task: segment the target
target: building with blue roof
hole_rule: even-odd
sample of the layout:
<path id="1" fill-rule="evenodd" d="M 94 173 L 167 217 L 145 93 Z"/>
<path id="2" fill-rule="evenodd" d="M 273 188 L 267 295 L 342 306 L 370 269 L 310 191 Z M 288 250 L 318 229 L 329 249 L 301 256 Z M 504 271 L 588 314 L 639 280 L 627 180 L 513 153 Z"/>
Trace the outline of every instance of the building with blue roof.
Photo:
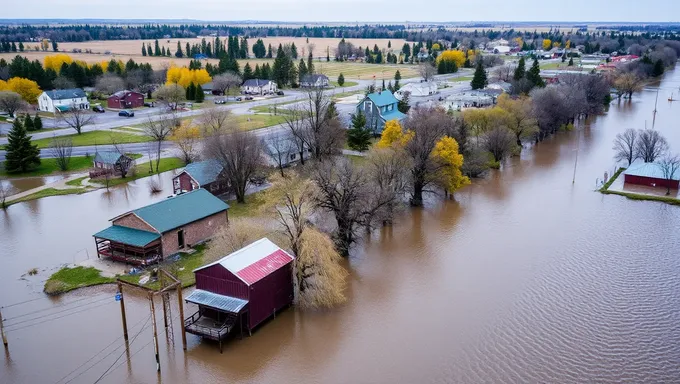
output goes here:
<path id="1" fill-rule="evenodd" d="M 678 189 L 680 185 L 680 169 L 668 166 L 664 167 L 661 163 L 655 162 L 646 163 L 638 159 L 630 165 L 624 172 L 624 182 L 630 184 L 644 185 L 652 187 L 663 187 L 669 189 Z"/>
<path id="2" fill-rule="evenodd" d="M 382 132 L 387 121 L 394 120 L 402 121 L 407 117 L 397 109 L 398 101 L 396 97 L 388 90 L 384 90 L 379 92 L 371 93 L 364 97 L 356 107 L 356 113 L 363 113 L 366 117 L 366 125 L 373 131 L 374 135 L 380 135 Z"/>
<path id="3" fill-rule="evenodd" d="M 229 191 L 229 184 L 223 167 L 218 160 L 205 160 L 188 164 L 183 171 L 173 178 L 173 190 L 174 194 L 178 194 L 195 190 L 200 188 L 204 188 L 216 196 L 224 194 Z"/>

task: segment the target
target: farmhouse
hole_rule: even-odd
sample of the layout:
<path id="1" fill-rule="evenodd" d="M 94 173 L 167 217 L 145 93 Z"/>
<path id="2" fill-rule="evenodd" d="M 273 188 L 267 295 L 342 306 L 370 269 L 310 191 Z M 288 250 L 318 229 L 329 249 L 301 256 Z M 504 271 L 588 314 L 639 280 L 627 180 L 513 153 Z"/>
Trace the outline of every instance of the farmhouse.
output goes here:
<path id="1" fill-rule="evenodd" d="M 278 167 L 279 165 L 282 167 L 287 167 L 299 162 L 301 160 L 300 155 L 300 151 L 298 146 L 294 139 L 289 137 L 285 138 L 263 138 L 262 143 L 264 148 L 265 160 L 269 166 Z M 311 153 L 310 149 L 304 144 L 302 153 L 305 161 L 310 157 Z"/>
<path id="2" fill-rule="evenodd" d="M 127 90 L 123 90 L 115 93 L 108 97 L 107 102 L 108 108 L 116 109 L 137 108 L 144 106 L 144 94 L 137 92 Z"/>
<path id="3" fill-rule="evenodd" d="M 400 121 L 405 119 L 406 115 L 400 112 L 397 107 L 398 101 L 392 93 L 388 90 L 382 90 L 384 91 L 369 94 L 360 101 L 356 108 L 357 113 L 362 113 L 366 116 L 367 126 L 370 127 L 375 135 L 379 135 L 382 131 L 386 122 L 395 119 Z"/>
<path id="4" fill-rule="evenodd" d="M 303 77 L 301 81 L 300 86 L 304 88 L 323 88 L 329 86 L 329 80 L 327 76 L 322 74 L 311 74 Z"/>
<path id="5" fill-rule="evenodd" d="M 65 112 L 71 109 L 89 109 L 90 107 L 86 94 L 81 88 L 76 88 L 72 89 L 56 90 L 43 92 L 38 99 L 38 110 L 54 113 L 57 111 Z"/>
<path id="6" fill-rule="evenodd" d="M 221 351 L 222 341 L 237 325 L 242 333 L 244 328 L 249 332 L 280 310 L 289 306 L 293 300 L 293 272 L 292 267 L 293 257 L 265 237 L 217 261 L 194 270 L 197 289 L 184 299 L 199 306 L 197 312 L 185 320 L 186 331 L 219 342 Z"/>
<path id="7" fill-rule="evenodd" d="M 243 94 L 254 95 L 263 95 L 275 93 L 278 89 L 276 83 L 270 80 L 253 79 L 249 79 L 244 82 L 241 88 Z"/>
<path id="8" fill-rule="evenodd" d="M 624 173 L 624 182 L 630 184 L 642 185 L 654 187 L 661 187 L 673 189 L 678 189 L 680 182 L 680 170 L 676 171 L 669 179 L 665 177 L 662 167 L 657 163 L 653 163 L 633 162 Z"/>
<path id="9" fill-rule="evenodd" d="M 438 89 L 436 82 L 426 81 L 428 82 L 413 83 L 409 83 L 405 85 L 395 92 L 395 97 L 399 100 L 401 100 L 406 92 L 410 92 L 410 96 L 416 97 L 420 97 L 432 95 L 437 93 Z"/>
<path id="10" fill-rule="evenodd" d="M 183 171 L 173 178 L 173 193 L 178 194 L 195 190 L 200 188 L 204 188 L 216 196 L 228 192 L 228 183 L 223 166 L 217 160 L 207 160 L 188 164 Z"/>
<path id="11" fill-rule="evenodd" d="M 134 163 L 133 159 L 118 152 L 114 151 L 105 151 L 101 152 L 96 152 L 93 161 L 93 169 L 90 173 L 90 178 L 99 177 L 106 174 L 120 176 L 128 171 Z"/>
<path id="12" fill-rule="evenodd" d="M 98 258 L 108 257 L 114 260 L 144 266 L 158 262 L 165 257 L 204 241 L 213 236 L 219 228 L 228 223 L 228 205 L 204 189 L 199 189 L 124 213 L 112 219 L 112 226 L 93 235 L 96 245 Z"/>

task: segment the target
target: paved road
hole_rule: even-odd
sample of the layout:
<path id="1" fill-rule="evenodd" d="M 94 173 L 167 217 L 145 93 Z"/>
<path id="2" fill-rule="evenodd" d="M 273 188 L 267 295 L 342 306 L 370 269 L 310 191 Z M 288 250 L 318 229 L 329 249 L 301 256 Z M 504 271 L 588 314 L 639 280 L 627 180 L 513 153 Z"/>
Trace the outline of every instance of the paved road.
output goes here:
<path id="1" fill-rule="evenodd" d="M 155 156 L 156 147 L 154 143 L 147 142 L 145 143 L 136 143 L 122 144 L 118 146 L 123 153 L 136 153 L 146 155 L 151 144 L 153 153 Z M 82 156 L 93 155 L 98 150 L 100 151 L 115 150 L 114 146 L 110 145 L 99 145 L 97 146 L 85 146 L 73 147 L 72 156 Z M 54 158 L 54 155 L 49 148 L 40 150 L 41 158 Z M 161 147 L 163 151 L 174 149 L 175 147 L 174 143 L 170 142 L 164 142 Z M 6 151 L 0 151 L 0 161 L 4 161 L 6 157 Z"/>

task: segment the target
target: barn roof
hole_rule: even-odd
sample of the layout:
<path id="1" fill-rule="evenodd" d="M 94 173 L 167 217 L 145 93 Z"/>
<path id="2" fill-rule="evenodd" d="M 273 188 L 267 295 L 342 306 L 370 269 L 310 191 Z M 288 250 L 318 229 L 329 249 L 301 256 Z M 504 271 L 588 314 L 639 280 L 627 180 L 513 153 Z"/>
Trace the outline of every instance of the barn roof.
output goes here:
<path id="1" fill-rule="evenodd" d="M 663 171 L 661 166 L 657 163 L 646 163 L 642 162 L 640 163 L 635 163 L 631 164 L 625 172 L 624 170 L 624 175 L 628 175 L 635 176 L 652 178 L 661 179 L 666 179 Z M 680 180 L 680 170 L 676 170 L 671 178 L 673 180 Z"/>
<path id="2" fill-rule="evenodd" d="M 190 175 L 198 184 L 202 186 L 216 181 L 218 176 L 224 169 L 222 165 L 216 160 L 208 160 L 191 163 L 186 166 L 184 171 Z"/>
<path id="3" fill-rule="evenodd" d="M 161 233 L 163 233 L 178 227 L 191 223 L 220 212 L 226 211 L 230 206 L 206 190 L 202 188 L 167 199 L 132 211 L 137 216 Z"/>
<path id="4" fill-rule="evenodd" d="M 217 261 L 194 270 L 194 272 L 219 264 L 247 284 L 251 285 L 291 262 L 294 258 L 277 246 L 267 238 L 263 238 Z"/>
<path id="5" fill-rule="evenodd" d="M 244 307 L 248 304 L 247 300 L 236 298 L 230 296 L 222 295 L 199 289 L 195 289 L 185 300 L 192 303 L 202 305 L 232 313 L 239 313 L 243 307 Z"/>
<path id="6" fill-rule="evenodd" d="M 95 237 L 138 247 L 143 247 L 152 242 L 160 238 L 160 234 L 123 226 L 113 225 L 93 235 Z"/>
<path id="7" fill-rule="evenodd" d="M 68 89 L 59 90 L 45 91 L 48 97 L 53 100 L 58 100 L 87 97 L 85 93 L 82 89 L 78 88 Z"/>

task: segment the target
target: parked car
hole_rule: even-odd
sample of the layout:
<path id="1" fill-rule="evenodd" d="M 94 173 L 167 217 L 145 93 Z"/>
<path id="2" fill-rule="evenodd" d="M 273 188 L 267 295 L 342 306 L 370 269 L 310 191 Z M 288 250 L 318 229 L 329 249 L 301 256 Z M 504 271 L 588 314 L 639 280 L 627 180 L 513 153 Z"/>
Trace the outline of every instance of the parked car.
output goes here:
<path id="1" fill-rule="evenodd" d="M 214 102 L 216 104 L 225 104 L 227 100 L 219 98 L 221 99 L 215 99 Z"/>
<path id="2" fill-rule="evenodd" d="M 251 96 L 247 96 L 246 95 L 245 100 L 253 100 L 253 97 Z"/>
<path id="3" fill-rule="evenodd" d="M 236 101 L 242 101 L 242 97 L 236 97 Z"/>
<path id="4" fill-rule="evenodd" d="M 92 106 L 92 110 L 97 113 L 104 113 L 105 111 L 105 110 L 101 105 L 97 105 L 93 107 Z"/>
<path id="5" fill-rule="evenodd" d="M 155 102 L 145 102 L 144 105 L 146 107 L 153 107 L 155 106 L 154 103 Z"/>
<path id="6" fill-rule="evenodd" d="M 284 92 L 280 90 L 276 92 L 277 95 L 282 96 L 284 95 Z"/>
<path id="7" fill-rule="evenodd" d="M 121 110 L 118 114 L 118 116 L 127 117 L 134 117 L 134 113 L 133 111 L 125 110 Z"/>

